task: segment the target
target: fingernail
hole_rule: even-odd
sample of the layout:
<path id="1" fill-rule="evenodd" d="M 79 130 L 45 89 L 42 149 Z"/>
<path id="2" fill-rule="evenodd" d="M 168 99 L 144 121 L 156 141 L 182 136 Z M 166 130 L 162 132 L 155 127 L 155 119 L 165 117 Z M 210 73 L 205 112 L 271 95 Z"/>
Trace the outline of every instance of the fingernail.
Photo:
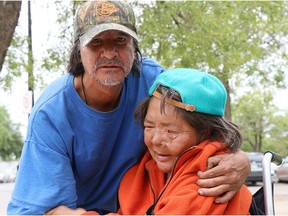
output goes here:
<path id="1" fill-rule="evenodd" d="M 215 203 L 219 204 L 220 202 L 220 201 L 216 199 L 215 202 Z"/>
<path id="2" fill-rule="evenodd" d="M 204 193 L 202 190 L 198 190 L 198 194 L 201 195 L 205 194 Z"/>

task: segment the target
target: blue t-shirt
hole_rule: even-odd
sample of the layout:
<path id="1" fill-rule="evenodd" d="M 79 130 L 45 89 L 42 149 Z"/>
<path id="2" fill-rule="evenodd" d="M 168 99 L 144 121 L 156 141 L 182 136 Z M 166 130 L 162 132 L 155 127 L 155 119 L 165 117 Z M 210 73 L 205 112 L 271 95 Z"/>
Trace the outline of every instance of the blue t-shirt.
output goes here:
<path id="1" fill-rule="evenodd" d="M 143 134 L 140 125 L 135 122 L 133 117 L 135 108 L 148 94 L 149 89 L 158 74 L 164 70 L 158 63 L 150 59 L 143 58 L 140 76 L 130 73 L 125 80 L 118 107 L 111 112 L 99 112 L 86 105 L 79 96 L 73 84 L 73 76 L 68 74 L 50 84 L 42 94 L 36 103 L 30 116 L 27 135 L 23 148 L 14 190 L 7 211 L 8 215 L 25 214 L 41 214 L 59 205 L 65 205 L 73 208 L 80 207 L 90 210 L 100 209 L 114 212 L 118 210 L 117 193 L 119 183 L 126 170 L 136 163 L 144 149 Z"/>

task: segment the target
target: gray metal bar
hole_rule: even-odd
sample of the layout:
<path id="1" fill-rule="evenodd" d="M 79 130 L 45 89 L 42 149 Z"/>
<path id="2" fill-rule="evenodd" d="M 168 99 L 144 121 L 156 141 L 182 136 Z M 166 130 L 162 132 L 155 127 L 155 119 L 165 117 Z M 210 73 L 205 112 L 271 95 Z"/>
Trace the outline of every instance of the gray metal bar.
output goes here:
<path id="1" fill-rule="evenodd" d="M 262 160 L 263 174 L 263 184 L 264 194 L 265 210 L 265 214 L 268 215 L 275 215 L 273 197 L 272 183 L 271 174 L 271 162 L 273 162 L 278 165 L 280 165 L 282 162 L 282 157 L 277 154 L 271 151 L 268 151 L 264 153 L 263 162 Z"/>

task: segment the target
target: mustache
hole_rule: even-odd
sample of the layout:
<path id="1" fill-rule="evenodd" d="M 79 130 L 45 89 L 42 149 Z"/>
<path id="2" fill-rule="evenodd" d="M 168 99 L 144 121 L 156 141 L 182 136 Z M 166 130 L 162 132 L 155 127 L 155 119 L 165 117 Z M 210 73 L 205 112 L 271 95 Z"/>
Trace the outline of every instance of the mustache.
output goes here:
<path id="1" fill-rule="evenodd" d="M 97 69 L 97 68 L 102 66 L 103 65 L 117 65 L 123 68 L 124 68 L 124 64 L 118 59 L 116 58 L 110 59 L 104 58 L 100 58 L 102 59 L 97 60 L 95 64 L 95 69 Z"/>

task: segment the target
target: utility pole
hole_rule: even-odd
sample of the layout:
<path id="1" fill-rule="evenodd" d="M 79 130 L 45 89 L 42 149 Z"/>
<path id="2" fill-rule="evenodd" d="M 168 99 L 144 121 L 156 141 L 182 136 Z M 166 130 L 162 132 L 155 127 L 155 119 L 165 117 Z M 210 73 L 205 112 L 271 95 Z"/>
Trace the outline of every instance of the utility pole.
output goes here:
<path id="1" fill-rule="evenodd" d="M 27 73 L 28 71 L 28 90 L 31 94 L 31 102 L 32 108 L 34 105 L 34 77 L 33 73 L 34 69 L 34 63 L 32 47 L 32 27 L 31 10 L 31 2 L 32 1 L 28 0 L 28 65 L 27 69 L 28 67 Z"/>

